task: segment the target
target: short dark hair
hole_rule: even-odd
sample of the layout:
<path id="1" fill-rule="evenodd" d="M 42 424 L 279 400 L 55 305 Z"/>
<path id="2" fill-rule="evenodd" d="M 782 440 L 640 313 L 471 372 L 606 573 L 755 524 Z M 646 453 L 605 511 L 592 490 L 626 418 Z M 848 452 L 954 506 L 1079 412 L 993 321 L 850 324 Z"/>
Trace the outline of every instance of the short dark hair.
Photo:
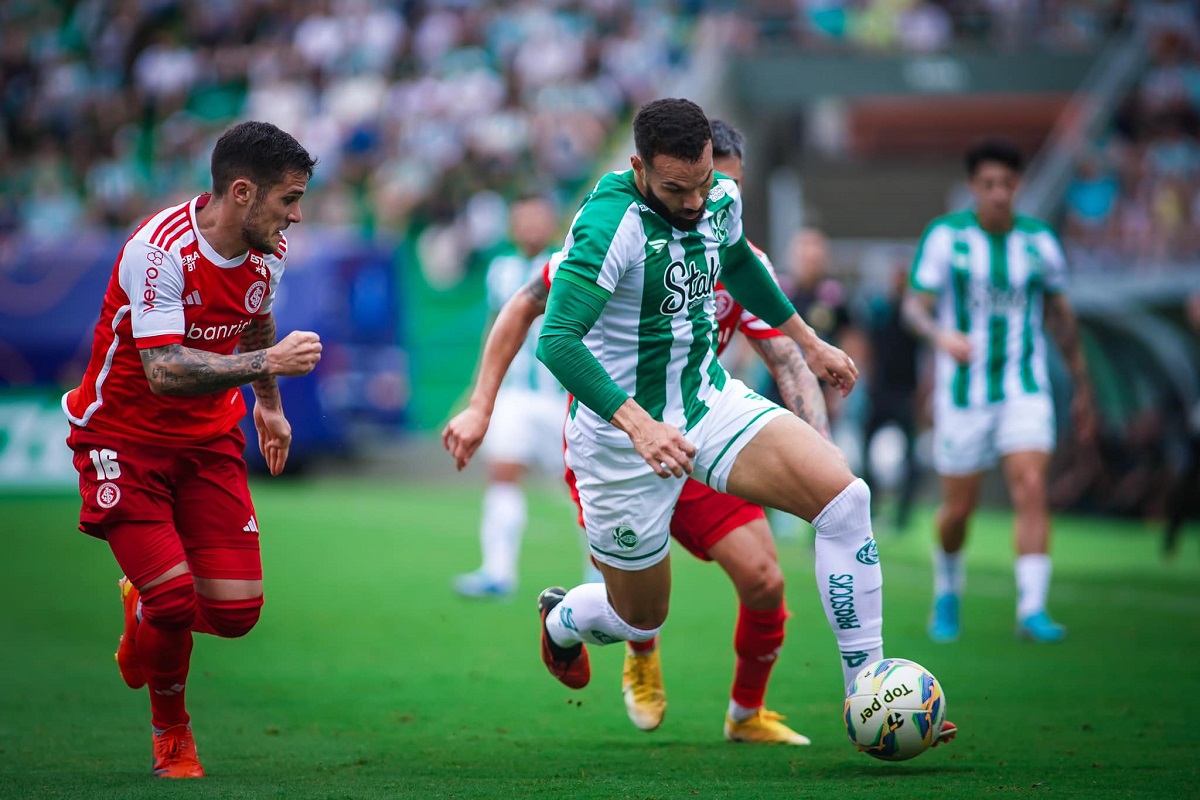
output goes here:
<path id="1" fill-rule="evenodd" d="M 698 105 L 688 100 L 679 98 L 666 98 L 649 102 L 638 111 L 633 123 L 635 146 L 638 156 L 649 165 L 657 155 L 664 155 L 690 162 L 696 162 L 702 157 L 706 144 L 713 138 L 707 117 Z"/>
<path id="2" fill-rule="evenodd" d="M 745 139 L 743 134 L 736 128 L 720 119 L 709 119 L 712 136 L 714 158 L 728 157 L 743 158 L 744 146 Z"/>
<path id="3" fill-rule="evenodd" d="M 968 177 L 973 177 L 981 165 L 986 162 L 1000 163 L 1018 173 L 1022 172 L 1024 164 L 1020 151 L 1009 141 L 997 138 L 989 138 L 978 142 L 968 150 L 965 156 L 965 164 Z"/>
<path id="4" fill-rule="evenodd" d="M 222 196 L 237 178 L 247 178 L 260 187 L 269 188 L 279 184 L 291 174 L 302 174 L 311 179 L 317 162 L 294 137 L 272 124 L 258 121 L 247 121 L 232 126 L 221 135 L 212 151 L 211 168 L 214 195 Z"/>

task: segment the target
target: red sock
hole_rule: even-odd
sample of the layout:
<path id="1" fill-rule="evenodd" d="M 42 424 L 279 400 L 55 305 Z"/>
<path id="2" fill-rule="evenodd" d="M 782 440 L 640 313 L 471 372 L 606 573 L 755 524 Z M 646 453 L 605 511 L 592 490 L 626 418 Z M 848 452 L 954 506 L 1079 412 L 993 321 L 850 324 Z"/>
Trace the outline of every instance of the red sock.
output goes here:
<path id="1" fill-rule="evenodd" d="M 195 613 L 195 594 L 191 574 L 184 574 L 142 593 L 142 619 L 138 627 L 136 640 L 138 653 L 150 692 L 152 723 L 158 729 L 188 723 L 190 719 L 185 707 L 184 695 L 192 648 L 192 635 L 190 629 Z"/>
<path id="2" fill-rule="evenodd" d="M 658 646 L 658 635 L 656 634 L 653 638 L 647 641 L 628 641 L 628 645 L 633 652 L 642 653 L 653 651 Z"/>
<path id="3" fill-rule="evenodd" d="M 784 639 L 784 623 L 787 617 L 786 607 L 782 602 L 778 608 L 770 610 L 752 610 L 740 604 L 735 633 L 735 648 L 737 659 L 731 697 L 738 705 L 748 708 L 756 708 L 763 705 L 769 677 Z"/>

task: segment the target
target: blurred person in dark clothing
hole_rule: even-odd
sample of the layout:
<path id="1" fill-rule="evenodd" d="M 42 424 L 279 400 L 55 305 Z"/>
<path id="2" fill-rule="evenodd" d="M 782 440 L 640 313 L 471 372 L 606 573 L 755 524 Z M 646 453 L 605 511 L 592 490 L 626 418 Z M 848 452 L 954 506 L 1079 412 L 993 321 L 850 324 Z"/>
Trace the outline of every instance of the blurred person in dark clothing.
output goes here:
<path id="1" fill-rule="evenodd" d="M 1173 555 L 1177 552 L 1184 522 L 1190 516 L 1196 514 L 1198 507 L 1197 497 L 1200 493 L 1200 399 L 1193 403 L 1188 419 L 1189 454 L 1185 468 L 1171 489 L 1168 499 L 1167 513 L 1168 517 L 1164 540 L 1164 552 L 1168 555 Z M 1189 296 L 1185 304 L 1186 321 L 1190 330 L 1200 336 L 1200 291 Z"/>
<path id="2" fill-rule="evenodd" d="M 872 498 L 880 497 L 870 455 L 871 441 L 879 431 L 890 425 L 896 426 L 904 435 L 903 473 L 899 485 L 899 494 L 894 520 L 898 532 L 906 529 L 919 477 L 915 454 L 916 436 L 916 397 L 919 380 L 919 356 L 920 342 L 908 329 L 903 320 L 901 307 L 908 280 L 907 266 L 902 264 L 893 270 L 889 277 L 888 293 L 871 304 L 866 328 L 871 354 L 868 370 L 868 398 L 869 408 L 863 435 L 863 459 L 862 474 L 872 490 Z"/>
<path id="3" fill-rule="evenodd" d="M 867 347 L 859 330 L 853 323 L 847 307 L 847 293 L 841 282 L 827 275 L 830 258 L 830 249 L 826 235 L 814 228 L 803 228 L 795 233 L 789 243 L 785 273 L 780 276 L 780 282 L 793 305 L 821 339 L 842 349 L 857 363 L 866 359 Z M 843 398 L 839 392 L 822 383 L 831 426 L 840 418 Z M 782 402 L 777 385 L 772 382 L 764 394 L 775 402 Z"/>

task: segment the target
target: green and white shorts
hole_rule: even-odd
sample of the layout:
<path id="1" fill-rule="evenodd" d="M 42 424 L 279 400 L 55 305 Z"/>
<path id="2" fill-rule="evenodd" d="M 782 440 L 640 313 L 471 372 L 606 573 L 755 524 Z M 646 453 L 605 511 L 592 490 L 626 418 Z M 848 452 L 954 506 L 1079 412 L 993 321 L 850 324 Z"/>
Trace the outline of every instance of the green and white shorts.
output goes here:
<path id="1" fill-rule="evenodd" d="M 952 405 L 948 399 L 936 401 L 934 407 L 934 465 L 938 475 L 959 476 L 979 473 L 995 465 L 1000 457 L 1015 452 L 1032 451 L 1049 453 L 1054 449 L 1056 437 L 1054 407 L 1049 393 L 1021 394 L 983 407 L 958 408 Z"/>
<path id="2" fill-rule="evenodd" d="M 566 462 L 575 475 L 590 551 L 596 560 L 627 572 L 647 569 L 669 554 L 670 520 L 686 478 L 660 478 L 625 438 L 625 447 L 602 443 L 585 434 L 569 419 L 566 426 Z M 723 389 L 710 399 L 710 412 L 685 436 L 697 449 L 692 478 L 724 492 L 730 471 L 739 453 L 770 420 L 789 412 L 749 389 L 740 380 L 729 378 Z"/>

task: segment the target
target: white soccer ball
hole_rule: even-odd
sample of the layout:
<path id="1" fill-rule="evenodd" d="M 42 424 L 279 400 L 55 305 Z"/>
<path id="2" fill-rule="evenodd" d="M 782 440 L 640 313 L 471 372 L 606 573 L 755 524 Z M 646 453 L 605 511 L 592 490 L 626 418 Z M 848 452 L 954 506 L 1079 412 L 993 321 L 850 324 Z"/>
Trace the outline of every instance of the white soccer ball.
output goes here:
<path id="1" fill-rule="evenodd" d="M 944 722 L 946 701 L 941 686 L 933 674 L 917 663 L 905 659 L 887 658 L 866 666 L 858 673 L 848 688 L 844 706 L 844 717 L 849 740 L 862 752 L 881 760 L 900 761 L 916 757 L 934 744 Z"/>

